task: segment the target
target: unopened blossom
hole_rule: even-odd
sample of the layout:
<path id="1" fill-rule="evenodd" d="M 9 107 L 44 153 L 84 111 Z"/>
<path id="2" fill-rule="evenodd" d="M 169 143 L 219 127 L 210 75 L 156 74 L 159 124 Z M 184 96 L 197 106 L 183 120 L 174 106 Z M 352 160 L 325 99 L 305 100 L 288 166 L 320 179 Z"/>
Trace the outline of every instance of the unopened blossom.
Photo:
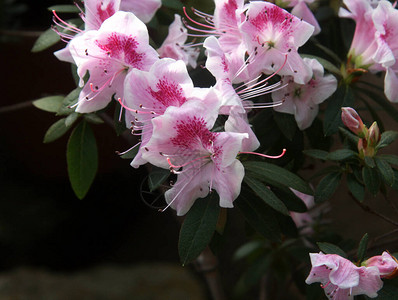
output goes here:
<path id="1" fill-rule="evenodd" d="M 134 14 L 120 11 L 104 21 L 99 30 L 91 30 L 73 39 L 70 43 L 70 51 L 78 68 L 78 74 L 80 78 L 79 86 L 84 86 L 79 96 L 78 104 L 76 111 L 82 113 L 86 113 L 96 111 L 105 107 L 111 101 L 113 94 L 115 98 L 123 98 L 123 88 L 124 80 L 129 70 L 134 68 L 142 70 L 149 70 L 153 63 L 158 60 L 158 54 L 149 44 L 149 39 L 146 27 Z M 83 79 L 87 72 L 89 73 L 89 80 L 85 83 Z"/>
<path id="2" fill-rule="evenodd" d="M 292 76 L 285 76 L 281 78 L 282 84 L 287 83 L 289 84 L 285 87 L 272 93 L 272 100 L 279 102 L 283 101 L 283 104 L 274 107 L 275 111 L 286 113 L 293 114 L 300 130 L 304 130 L 310 126 L 318 113 L 320 103 L 324 101 L 333 94 L 337 87 L 337 79 L 332 75 L 324 75 L 324 70 L 321 64 L 315 59 L 304 58 L 304 63 L 312 71 L 313 75 L 311 79 L 303 84 L 295 83 Z"/>
<path id="3" fill-rule="evenodd" d="M 259 74 L 262 72 L 267 74 L 271 74 L 277 71 L 281 75 L 288 75 L 293 76 L 295 83 L 304 84 L 309 81 L 312 75 L 311 69 L 304 63 L 297 51 L 311 36 L 314 30 L 313 26 L 271 3 L 257 1 L 249 3 L 245 20 L 240 27 L 249 55 L 248 66 L 255 73 Z"/>
<path id="4" fill-rule="evenodd" d="M 386 251 L 385 251 L 381 254 L 383 255 L 374 256 L 368 259 L 361 264 L 364 266 L 369 267 L 373 266 L 377 267 L 380 273 L 381 278 L 385 278 L 389 279 L 394 277 L 398 275 L 398 262 L 396 258 Z"/>
<path id="5" fill-rule="evenodd" d="M 343 124 L 354 133 L 359 136 L 364 138 L 367 134 L 367 129 L 363 122 L 361 118 L 358 114 L 353 108 L 349 107 L 342 107 L 341 110 L 342 110 L 342 114 L 341 115 Z"/>
<path id="6" fill-rule="evenodd" d="M 186 44 L 187 38 L 188 36 L 187 29 L 183 26 L 180 15 L 175 14 L 173 23 L 169 27 L 168 35 L 159 49 L 157 50 L 161 58 L 172 58 L 176 60 L 182 60 L 186 65 L 190 65 L 192 68 L 196 68 L 197 64 L 197 59 L 200 52 L 198 48 L 193 47 L 189 44 Z"/>
<path id="7" fill-rule="evenodd" d="M 355 295 L 365 295 L 371 298 L 374 298 L 378 296 L 377 292 L 381 289 L 383 285 L 378 268 L 376 266 L 368 267 L 358 267 L 348 260 L 336 254 L 325 254 L 321 253 L 310 253 L 312 268 L 309 275 L 306 280 L 306 284 L 311 284 L 319 281 L 328 299 L 339 300 L 353 300 Z"/>
<path id="8" fill-rule="evenodd" d="M 169 168 L 178 175 L 177 180 L 170 190 L 165 193 L 165 198 L 169 206 L 177 210 L 177 215 L 184 215 L 190 208 L 196 199 L 205 197 L 212 189 L 216 190 L 220 198 L 219 202 L 221 207 L 232 207 L 234 200 L 238 197 L 244 175 L 243 165 L 235 158 L 242 147 L 242 140 L 248 136 L 244 133 L 226 132 L 210 132 L 218 115 L 218 104 L 214 101 L 199 101 L 191 100 L 179 107 L 169 107 L 163 115 L 153 119 L 153 134 L 150 140 L 146 145 L 146 150 L 143 154 L 143 158 L 153 164 L 163 168 Z"/>

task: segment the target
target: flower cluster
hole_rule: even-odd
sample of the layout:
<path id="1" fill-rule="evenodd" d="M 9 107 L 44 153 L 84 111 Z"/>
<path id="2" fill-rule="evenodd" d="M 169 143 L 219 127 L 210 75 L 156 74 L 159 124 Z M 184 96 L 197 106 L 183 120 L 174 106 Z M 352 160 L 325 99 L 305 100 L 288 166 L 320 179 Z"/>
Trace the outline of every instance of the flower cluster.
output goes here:
<path id="1" fill-rule="evenodd" d="M 197 22 L 184 7 L 186 21 L 177 15 L 169 28 L 169 34 L 159 49 L 155 50 L 149 43 L 148 31 L 143 21 L 148 21 L 159 6 L 158 0 L 144 5 L 132 0 L 110 0 L 101 2 L 85 1 L 85 10 L 81 15 L 85 25 L 84 30 L 71 26 L 54 14 L 54 22 L 77 35 L 59 34 L 65 39 L 70 40 L 65 48 L 55 53 L 59 59 L 76 64 L 82 90 L 75 108 L 78 113 L 91 113 L 105 108 L 113 99 L 117 99 L 125 111 L 126 127 L 132 125 L 133 133 L 141 135 L 138 153 L 132 162 L 134 168 L 148 162 L 162 168 L 168 168 L 178 176 L 176 183 L 165 194 L 166 202 L 177 211 L 178 216 L 185 214 L 197 198 L 205 197 L 213 188 L 220 195 L 220 207 L 230 207 L 239 194 L 244 172 L 243 166 L 237 158 L 238 153 L 250 153 L 259 147 L 259 143 L 248 121 L 247 113 L 254 108 L 274 107 L 279 111 L 294 114 L 300 129 L 309 127 L 317 114 L 318 105 L 335 91 L 338 82 L 332 75 L 324 75 L 323 67 L 314 59 L 302 59 L 297 50 L 315 33 L 313 26 L 276 5 L 268 2 L 252 2 L 245 5 L 243 0 L 215 0 L 214 14 L 210 15 L 193 9 L 192 13 L 205 21 Z M 216 85 L 208 88 L 195 88 L 186 67 L 196 68 L 200 44 L 204 47 L 207 58 L 205 65 L 216 79 Z M 211 131 L 220 115 L 226 116 L 221 132 Z M 272 92 L 273 103 L 256 101 L 259 97 Z M 200 43 L 187 42 L 188 37 L 206 38 Z M 274 79 L 282 75 L 281 81 Z"/>
<path id="2" fill-rule="evenodd" d="M 341 17 L 354 19 L 356 23 L 355 31 L 352 43 L 348 54 L 349 64 L 347 69 L 348 73 L 358 70 L 368 70 L 373 72 L 386 71 L 384 86 L 384 91 L 387 98 L 393 102 L 398 102 L 398 79 L 397 75 L 398 69 L 398 63 L 396 59 L 398 55 L 398 47 L 397 43 L 398 33 L 397 29 L 398 23 L 398 12 L 395 8 L 395 4 L 393 5 L 388 0 L 373 1 L 369 0 L 345 0 L 344 3 L 347 8 L 340 8 L 339 15 Z"/>
<path id="3" fill-rule="evenodd" d="M 309 275 L 306 280 L 307 285 L 316 282 L 320 282 L 328 299 L 341 300 L 345 300 L 354 299 L 354 295 L 365 295 L 371 298 L 377 297 L 377 292 L 382 288 L 383 284 L 382 278 L 390 278 L 396 274 L 398 270 L 398 263 L 395 257 L 391 256 L 388 252 L 383 252 L 382 256 L 374 256 L 363 262 L 361 266 L 357 266 L 350 261 L 336 254 L 325 254 L 321 253 L 310 253 L 312 268 Z"/>

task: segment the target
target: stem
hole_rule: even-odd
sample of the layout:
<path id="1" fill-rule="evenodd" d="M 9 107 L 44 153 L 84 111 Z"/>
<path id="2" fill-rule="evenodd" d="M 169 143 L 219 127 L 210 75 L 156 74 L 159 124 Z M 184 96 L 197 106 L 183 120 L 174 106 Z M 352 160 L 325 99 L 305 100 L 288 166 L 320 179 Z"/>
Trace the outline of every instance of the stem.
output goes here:
<path id="1" fill-rule="evenodd" d="M 28 101 L 20 103 L 19 103 L 7 106 L 0 107 L 0 114 L 2 113 L 6 113 L 21 110 L 19 109 L 24 109 L 32 106 L 33 101 Z"/>
<path id="2" fill-rule="evenodd" d="M 382 214 L 376 211 L 375 211 L 368 206 L 362 203 L 353 197 L 352 197 L 357 204 L 358 205 L 366 212 L 373 214 L 384 220 L 389 223 L 393 225 L 398 227 L 398 222 L 397 222 Z"/>
<path id="3" fill-rule="evenodd" d="M 398 228 L 396 229 L 395 229 L 391 231 L 381 235 L 377 237 L 375 237 L 373 241 L 375 242 L 388 236 L 394 234 L 398 232 Z"/>
<path id="4" fill-rule="evenodd" d="M 267 281 L 267 275 L 264 275 L 261 279 L 260 283 L 259 300 L 267 300 L 267 293 L 266 289 Z"/>
<path id="5" fill-rule="evenodd" d="M 208 246 L 199 256 L 196 260 L 195 263 L 196 270 L 204 276 L 211 294 L 213 300 L 226 300 L 225 292 L 223 291 L 219 273 L 217 268 L 218 264 L 218 260 L 216 256 L 212 253 Z"/>
<path id="6" fill-rule="evenodd" d="M 397 207 L 391 199 L 385 195 L 384 197 L 394 210 L 398 215 L 398 209 Z"/>

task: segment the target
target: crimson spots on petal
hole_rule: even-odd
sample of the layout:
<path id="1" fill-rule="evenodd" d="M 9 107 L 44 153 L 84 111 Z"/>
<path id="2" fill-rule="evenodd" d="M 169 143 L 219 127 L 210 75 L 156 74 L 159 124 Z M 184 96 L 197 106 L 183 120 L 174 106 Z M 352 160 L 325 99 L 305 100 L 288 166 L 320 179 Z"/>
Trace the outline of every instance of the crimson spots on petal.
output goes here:
<path id="1" fill-rule="evenodd" d="M 148 91 L 154 99 L 155 99 L 165 107 L 174 106 L 178 107 L 185 103 L 187 100 L 181 87 L 175 82 L 169 81 L 165 78 L 159 80 L 159 81 L 156 85 L 157 91 L 153 91 L 150 87 Z"/>
<path id="2" fill-rule="evenodd" d="M 107 19 L 114 14 L 115 14 L 115 9 L 113 3 L 111 2 L 106 5 L 106 7 L 103 7 L 103 2 L 102 2 L 97 5 L 97 14 L 100 19 L 101 23 L 102 23 Z"/>
<path id="3" fill-rule="evenodd" d="M 192 116 L 194 117 L 188 117 L 184 120 L 178 120 L 174 128 L 177 132 L 177 135 L 171 139 L 172 144 L 181 148 L 186 149 L 197 149 L 198 146 L 203 148 L 206 150 L 211 150 L 213 143 L 213 141 L 217 135 L 217 133 L 211 132 L 206 128 L 207 122 L 201 117 Z"/>
<path id="4" fill-rule="evenodd" d="M 97 46 L 108 54 L 110 58 L 118 59 L 124 61 L 127 65 L 138 69 L 142 69 L 143 65 L 143 61 L 145 54 L 137 52 L 137 48 L 139 44 L 133 36 L 128 36 L 123 34 L 117 33 L 113 33 L 108 36 L 105 42 L 100 41 L 96 41 Z"/>
<path id="5" fill-rule="evenodd" d="M 283 31 L 290 31 L 291 25 L 290 21 L 292 17 L 289 13 L 282 9 L 274 5 L 262 11 L 255 17 L 250 19 L 250 23 L 254 25 L 257 30 L 263 30 L 267 28 L 269 31 L 271 27 L 273 31 L 274 30 Z M 272 27 L 269 25 L 272 24 Z"/>
<path id="6" fill-rule="evenodd" d="M 235 13 L 238 8 L 236 1 L 237 0 L 229 0 L 224 6 L 227 17 L 231 19 L 235 19 L 236 17 Z"/>

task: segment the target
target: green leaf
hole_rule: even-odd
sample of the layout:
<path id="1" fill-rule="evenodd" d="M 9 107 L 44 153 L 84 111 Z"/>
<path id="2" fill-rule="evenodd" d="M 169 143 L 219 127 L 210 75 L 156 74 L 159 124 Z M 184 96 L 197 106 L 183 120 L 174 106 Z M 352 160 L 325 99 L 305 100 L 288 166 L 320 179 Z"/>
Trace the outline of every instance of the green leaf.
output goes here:
<path id="1" fill-rule="evenodd" d="M 368 243 L 369 239 L 369 237 L 368 233 L 365 233 L 360 242 L 359 245 L 357 253 L 357 257 L 360 263 L 361 262 L 362 262 L 365 257 Z"/>
<path id="2" fill-rule="evenodd" d="M 253 178 L 249 177 L 250 176 L 245 176 L 244 179 L 245 183 L 262 199 L 265 203 L 277 211 L 285 215 L 289 215 L 289 211 L 285 205 L 280 199 L 276 197 L 274 193 L 262 183 Z"/>
<path id="3" fill-rule="evenodd" d="M 254 194 L 249 190 L 242 188 L 241 194 L 234 203 L 239 209 L 243 214 L 246 221 L 258 232 L 268 239 L 275 242 L 279 242 L 281 233 L 278 221 L 275 216 L 275 210 L 272 209 Z"/>
<path id="4" fill-rule="evenodd" d="M 178 10 L 182 10 L 182 9 L 184 5 L 178 0 L 162 0 L 162 5 L 166 7 Z"/>
<path id="5" fill-rule="evenodd" d="M 328 71 L 335 74 L 336 75 L 341 76 L 341 72 L 340 69 L 333 64 L 327 60 L 318 56 L 305 54 L 301 54 L 300 56 L 304 58 L 308 58 L 315 59 Z"/>
<path id="6" fill-rule="evenodd" d="M 398 136 L 398 132 L 394 131 L 386 131 L 382 133 L 381 138 L 379 142 L 376 147 L 376 149 L 380 149 L 385 147 L 391 144 Z"/>
<path id="7" fill-rule="evenodd" d="M 89 114 L 84 114 L 84 119 L 88 122 L 94 124 L 103 124 L 104 122 L 102 118 L 96 114 L 94 113 L 87 113 Z"/>
<path id="8" fill-rule="evenodd" d="M 325 160 L 327 160 L 327 155 L 328 157 L 329 152 L 323 150 L 315 149 L 311 149 L 307 150 L 304 150 L 303 153 L 308 156 L 318 159 Z"/>
<path id="9" fill-rule="evenodd" d="M 285 113 L 281 113 L 274 111 L 273 110 L 274 115 L 274 119 L 277 125 L 282 133 L 288 140 L 292 141 L 294 137 L 297 130 L 297 125 L 294 116 L 290 114 Z"/>
<path id="10" fill-rule="evenodd" d="M 77 103 L 81 89 L 82 88 L 76 88 L 67 95 L 64 99 L 62 103 L 57 112 L 57 115 L 61 116 L 68 115 L 74 112 L 76 110 L 75 109 L 70 107 Z"/>
<path id="11" fill-rule="evenodd" d="M 382 176 L 382 178 L 387 185 L 391 187 L 394 183 L 395 178 L 393 169 L 392 168 L 388 162 L 378 157 L 375 157 L 375 161 L 377 168 Z"/>
<path id="12" fill-rule="evenodd" d="M 234 254 L 233 259 L 235 260 L 239 260 L 245 258 L 249 256 L 257 250 L 261 249 L 264 244 L 264 242 L 259 240 L 252 240 L 243 245 L 238 248 Z"/>
<path id="13" fill-rule="evenodd" d="M 273 189 L 274 194 L 280 199 L 284 202 L 284 203 L 290 212 L 291 211 L 302 213 L 307 212 L 307 207 L 303 200 L 298 197 L 288 188 L 278 188 L 280 187 Z"/>
<path id="14" fill-rule="evenodd" d="M 398 157 L 397 155 L 393 155 L 383 154 L 382 155 L 378 155 L 377 157 L 388 162 L 390 164 L 398 166 Z"/>
<path id="15" fill-rule="evenodd" d="M 66 127 L 69 127 L 73 125 L 75 121 L 79 118 L 80 114 L 75 112 L 71 114 L 66 117 L 65 122 Z"/>
<path id="16" fill-rule="evenodd" d="M 64 96 L 49 96 L 47 97 L 46 97 L 36 100 L 33 101 L 33 105 L 38 108 L 45 111 L 50 112 L 56 113 L 64 99 Z"/>
<path id="17" fill-rule="evenodd" d="M 267 183 L 271 183 L 275 182 L 283 186 L 290 187 L 303 193 L 311 195 L 313 194 L 313 191 L 305 181 L 295 174 L 281 167 L 269 163 L 258 161 L 248 161 L 243 163 L 244 167 L 248 170 L 253 173 L 257 179 Z"/>
<path id="18" fill-rule="evenodd" d="M 378 192 L 381 184 L 379 175 L 376 169 L 373 169 L 367 166 L 364 166 L 362 170 L 362 175 L 364 182 L 365 186 L 369 191 L 369 192 L 375 196 Z"/>
<path id="19" fill-rule="evenodd" d="M 370 96 L 369 98 L 374 101 L 381 107 L 383 108 L 386 113 L 390 115 L 391 118 L 398 122 L 398 111 L 393 104 L 389 101 L 383 96 L 381 96 L 377 94 L 372 91 L 367 89 L 366 92 L 366 94 Z"/>
<path id="20" fill-rule="evenodd" d="M 339 127 L 339 131 L 350 143 L 356 147 L 358 145 L 359 137 L 355 135 L 346 129 L 342 127 Z"/>
<path id="21" fill-rule="evenodd" d="M 315 202 L 319 203 L 327 200 L 333 195 L 339 184 L 342 176 L 342 172 L 334 172 L 325 176 L 319 183 L 316 188 L 315 193 Z"/>
<path id="22" fill-rule="evenodd" d="M 53 11 L 54 10 L 58 13 L 79 13 L 80 11 L 77 7 L 76 5 L 55 5 L 47 8 L 49 11 Z"/>
<path id="23" fill-rule="evenodd" d="M 60 39 L 59 35 L 51 28 L 43 32 L 35 42 L 31 51 L 35 53 L 35 52 L 39 52 L 44 50 L 48 48 L 57 43 Z"/>
<path id="24" fill-rule="evenodd" d="M 329 154 L 327 157 L 328 160 L 339 161 L 347 160 L 348 159 L 358 157 L 358 154 L 355 152 L 351 150 L 347 149 L 340 149 L 330 153 Z"/>
<path id="25" fill-rule="evenodd" d="M 148 181 L 149 191 L 152 192 L 154 191 L 163 184 L 170 175 L 170 171 L 171 170 L 158 168 L 154 166 L 152 170 L 148 176 Z"/>
<path id="26" fill-rule="evenodd" d="M 347 175 L 347 185 L 349 189 L 349 190 L 352 194 L 358 201 L 363 202 L 365 194 L 365 188 L 362 184 L 357 181 L 355 175 L 350 173 L 350 174 Z"/>
<path id="27" fill-rule="evenodd" d="M 49 143 L 54 141 L 61 137 L 68 131 L 69 127 L 67 127 L 65 123 L 66 119 L 64 118 L 63 118 L 53 123 L 47 131 L 44 137 L 43 143 Z"/>
<path id="28" fill-rule="evenodd" d="M 326 254 L 336 254 L 342 257 L 347 258 L 347 254 L 339 247 L 333 244 L 325 242 L 317 242 L 317 244 L 320 250 Z"/>
<path id="29" fill-rule="evenodd" d="M 193 260 L 200 255 L 200 254 L 210 242 L 216 228 L 219 214 L 220 213 L 219 198 L 217 194 L 213 192 L 205 198 L 197 199 L 194 204 L 188 212 L 182 225 L 180 233 L 178 246 L 179 254 L 182 265 L 185 265 Z"/>
<path id="30" fill-rule="evenodd" d="M 370 168 L 374 168 L 376 165 L 374 160 L 373 157 L 365 156 L 364 159 L 365 165 L 369 167 Z"/>
<path id="31" fill-rule="evenodd" d="M 90 127 L 84 120 L 74 129 L 69 139 L 67 147 L 67 155 L 68 173 L 72 188 L 79 199 L 83 199 L 87 193 L 95 177 L 98 166 L 98 155 L 95 137 Z"/>
<path id="32" fill-rule="evenodd" d="M 327 137 L 337 132 L 339 127 L 343 125 L 341 118 L 341 107 L 351 107 L 354 102 L 354 97 L 351 88 L 347 85 L 340 85 L 336 91 L 328 101 L 328 105 L 325 112 L 324 123 L 324 133 Z"/>

